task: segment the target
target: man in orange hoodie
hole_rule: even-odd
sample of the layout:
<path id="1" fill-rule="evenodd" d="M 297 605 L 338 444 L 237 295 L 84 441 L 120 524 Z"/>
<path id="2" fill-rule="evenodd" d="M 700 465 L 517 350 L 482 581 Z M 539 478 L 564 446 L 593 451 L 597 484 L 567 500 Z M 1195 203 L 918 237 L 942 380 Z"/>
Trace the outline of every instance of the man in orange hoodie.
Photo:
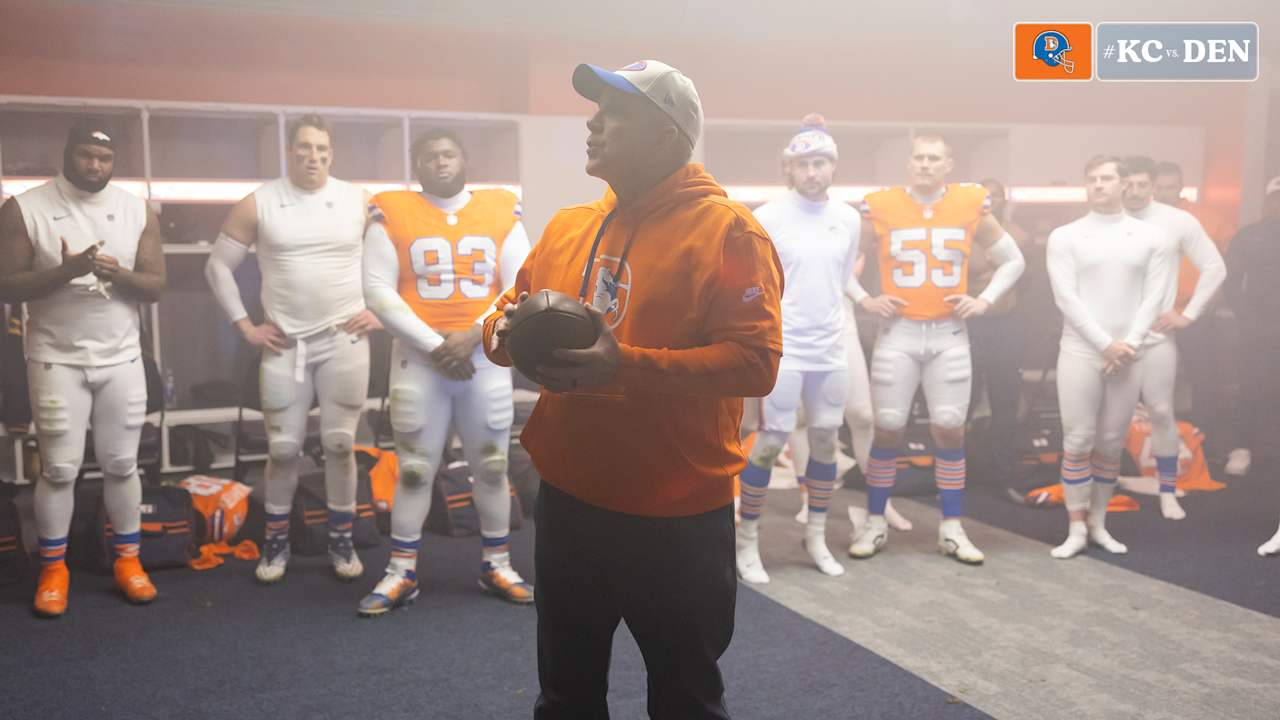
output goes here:
<path id="1" fill-rule="evenodd" d="M 782 350 L 780 326 L 781 266 L 768 236 L 746 208 L 732 201 L 701 165 L 689 162 L 703 122 L 700 102 L 692 82 L 673 67 L 645 60 L 613 72 L 583 64 L 573 72 L 574 89 L 599 105 L 588 124 L 586 171 L 611 186 L 600 201 L 561 209 L 553 218 L 484 328 L 485 348 L 493 362 L 510 365 L 504 342 L 510 315 L 528 293 L 550 288 L 583 300 L 601 332 L 591 349 L 557 352 L 560 363 L 536 371 L 544 391 L 520 438 L 544 479 L 536 509 L 536 552 L 540 694 L 533 713 L 538 718 L 606 718 L 608 669 L 614 631 L 624 619 L 645 656 L 649 674 L 649 713 L 654 718 L 728 718 L 718 660 L 732 638 L 736 593 L 732 480 L 746 463 L 738 438 L 743 398 L 767 395 L 773 387 Z"/>

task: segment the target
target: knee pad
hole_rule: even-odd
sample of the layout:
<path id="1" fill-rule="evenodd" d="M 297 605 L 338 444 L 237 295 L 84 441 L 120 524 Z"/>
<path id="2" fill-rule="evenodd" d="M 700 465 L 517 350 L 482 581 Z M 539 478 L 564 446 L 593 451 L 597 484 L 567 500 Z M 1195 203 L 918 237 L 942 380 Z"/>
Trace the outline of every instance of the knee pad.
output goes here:
<path id="1" fill-rule="evenodd" d="M 485 479 L 495 479 L 504 477 L 508 466 L 508 458 L 507 453 L 495 445 L 486 445 L 482 450 L 482 454 L 480 462 L 480 471 L 475 478 L 479 480 L 483 475 Z"/>
<path id="2" fill-rule="evenodd" d="M 404 452 L 398 449 L 399 457 L 399 482 L 409 485 L 420 485 L 430 482 L 433 478 L 435 469 L 433 463 L 427 458 L 422 456 Z"/>
<path id="3" fill-rule="evenodd" d="M 75 481 L 79 473 L 79 466 L 68 463 L 54 463 L 46 465 L 42 475 L 43 479 L 51 483 L 58 484 L 69 484 Z"/>
<path id="4" fill-rule="evenodd" d="M 336 430 L 324 433 L 322 437 L 322 445 L 326 454 L 341 455 L 351 455 L 354 445 L 354 438 L 351 433 L 344 430 Z"/>
<path id="5" fill-rule="evenodd" d="M 764 431 L 756 434 L 756 440 L 749 457 L 749 462 L 754 466 L 767 469 L 772 468 L 785 445 L 788 435 L 786 434 Z"/>
<path id="6" fill-rule="evenodd" d="M 133 475 L 137 469 L 136 457 L 132 456 L 120 456 L 106 459 L 102 464 L 102 469 L 105 475 L 120 477 L 128 477 Z"/>
<path id="7" fill-rule="evenodd" d="M 838 442 L 838 430 L 834 428 L 809 428 L 808 435 L 811 460 L 827 464 L 835 462 Z M 797 468 L 798 472 L 804 469 Z"/>
<path id="8" fill-rule="evenodd" d="M 1095 438 L 1093 434 L 1084 432 L 1075 431 L 1065 433 L 1063 440 L 1063 449 L 1065 453 L 1087 456 L 1091 455 L 1094 450 Z"/>
<path id="9" fill-rule="evenodd" d="M 930 423 L 935 426 L 945 429 L 950 430 L 964 427 L 966 421 L 967 407 L 950 405 L 952 406 L 941 406 L 935 409 L 930 408 Z"/>
<path id="10" fill-rule="evenodd" d="M 291 462 L 295 460 L 299 457 L 301 449 L 299 443 L 292 440 L 271 440 L 268 444 L 268 455 L 271 460 L 277 462 Z"/>
<path id="11" fill-rule="evenodd" d="M 880 408 L 875 411 L 875 425 L 885 430 L 895 432 L 900 431 L 906 426 L 908 418 L 908 413 L 906 410 L 887 408 Z"/>

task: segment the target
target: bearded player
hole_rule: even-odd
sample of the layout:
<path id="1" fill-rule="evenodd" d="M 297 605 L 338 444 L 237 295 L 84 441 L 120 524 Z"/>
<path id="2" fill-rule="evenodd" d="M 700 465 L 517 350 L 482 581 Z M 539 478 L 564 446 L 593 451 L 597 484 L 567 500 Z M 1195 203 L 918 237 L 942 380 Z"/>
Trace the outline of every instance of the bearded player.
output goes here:
<path id="1" fill-rule="evenodd" d="M 843 575 L 844 567 L 832 556 L 825 542 L 826 513 L 836 477 L 838 437 L 851 380 L 867 385 L 865 365 L 851 370 L 846 360 L 843 290 L 858 257 L 860 220 L 853 206 L 827 198 L 838 158 L 838 147 L 820 115 L 809 115 L 783 152 L 790 193 L 755 210 L 756 218 L 768 232 L 783 265 L 787 290 L 782 298 L 782 328 L 784 352 L 773 392 L 763 399 L 760 426 L 747 466 L 741 474 L 742 507 L 736 559 L 739 576 L 748 583 L 769 582 L 758 551 L 758 523 L 774 462 L 796 427 L 798 409 L 803 404 L 807 421 L 808 459 L 806 468 L 797 467 L 797 476 L 804 477 L 808 508 L 805 547 L 816 567 L 827 576 Z"/>
<path id="2" fill-rule="evenodd" d="M 908 167 L 910 185 L 871 193 L 863 202 L 862 238 L 876 240 L 882 294 L 872 297 L 853 277 L 848 288 L 857 303 L 883 320 L 870 370 L 875 418 L 875 433 L 867 470 L 868 522 L 849 547 L 851 558 L 871 558 L 888 541 L 885 508 L 896 478 L 896 465 L 915 392 L 922 386 L 929 408 L 932 438 L 935 444 L 935 475 L 943 518 L 939 531 L 939 549 L 966 564 L 982 564 L 984 556 L 967 537 L 961 524 L 965 482 L 964 434 L 971 387 L 971 356 L 964 319 L 983 315 L 1018 279 L 1026 265 L 1016 243 L 991 214 L 987 190 L 980 185 L 946 183 L 955 163 L 950 146 L 942 137 L 925 135 L 913 139 Z M 996 267 L 986 288 L 977 298 L 967 294 L 968 262 L 971 247 L 976 241 Z"/>
<path id="3" fill-rule="evenodd" d="M 87 429 L 92 425 L 95 455 L 103 471 L 103 500 L 112 531 L 115 581 L 127 599 L 135 603 L 150 603 L 158 593 L 139 562 L 141 483 L 137 470 L 137 452 L 148 399 L 139 336 L 139 305 L 157 301 L 167 282 L 158 220 L 143 200 L 109 184 L 114 168 L 116 145 L 111 129 L 103 122 L 86 118 L 73 125 L 64 150 L 63 171 L 58 177 L 6 202 L 0 210 L 0 303 L 26 303 L 29 319 L 25 347 L 32 410 L 43 466 L 33 501 L 42 566 L 33 610 L 42 617 L 59 617 L 66 611 L 70 577 L 65 559 L 74 503 L 74 487 L 84 455 Z"/>
<path id="4" fill-rule="evenodd" d="M 381 193 L 374 198 L 364 254 L 364 293 L 370 308 L 394 337 L 390 386 L 390 412 L 400 469 L 392 512 L 392 554 L 384 577 L 358 607 L 360 616 L 377 616 L 413 601 L 418 594 L 417 563 L 422 527 L 431 506 L 433 480 L 440 467 L 451 425 L 457 428 L 474 483 L 473 498 L 480 520 L 482 540 L 481 590 L 515 604 L 533 603 L 533 588 L 512 568 L 509 551 L 510 498 L 507 474 L 507 455 L 513 414 L 511 370 L 489 362 L 480 345 L 483 320 L 497 297 L 511 284 L 530 250 L 517 198 L 505 190 L 466 190 L 467 153 L 456 135 L 446 130 L 432 130 L 414 140 L 410 157 L 424 192 L 396 191 Z"/>

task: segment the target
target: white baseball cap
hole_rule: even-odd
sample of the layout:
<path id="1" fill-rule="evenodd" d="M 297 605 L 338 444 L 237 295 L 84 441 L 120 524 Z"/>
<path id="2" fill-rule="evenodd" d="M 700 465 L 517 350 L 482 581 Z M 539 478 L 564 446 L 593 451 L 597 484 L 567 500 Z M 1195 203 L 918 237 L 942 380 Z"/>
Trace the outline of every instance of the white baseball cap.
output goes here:
<path id="1" fill-rule="evenodd" d="M 1274 192 L 1280 192 L 1280 176 L 1276 176 L 1269 181 L 1264 194 L 1269 195 Z"/>
<path id="2" fill-rule="evenodd" d="M 640 60 L 613 72 L 594 65 L 580 64 L 575 70 L 572 77 L 573 88 L 582 96 L 596 102 L 606 86 L 629 94 L 645 96 L 670 117 L 694 146 L 700 137 L 703 115 L 700 99 L 692 81 L 675 68 L 656 60 Z"/>

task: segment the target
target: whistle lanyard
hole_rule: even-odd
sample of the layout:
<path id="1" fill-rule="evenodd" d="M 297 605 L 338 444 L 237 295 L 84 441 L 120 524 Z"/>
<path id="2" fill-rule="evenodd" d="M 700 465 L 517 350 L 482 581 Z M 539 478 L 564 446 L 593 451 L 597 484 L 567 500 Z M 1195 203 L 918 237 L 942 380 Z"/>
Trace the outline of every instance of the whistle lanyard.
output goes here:
<path id="1" fill-rule="evenodd" d="M 585 302 L 590 285 L 596 257 L 604 235 L 617 213 L 616 208 L 608 213 L 594 239 L 585 268 L 578 298 L 580 302 Z M 621 274 L 630 250 L 634 235 L 627 239 L 618 263 L 618 273 Z"/>

